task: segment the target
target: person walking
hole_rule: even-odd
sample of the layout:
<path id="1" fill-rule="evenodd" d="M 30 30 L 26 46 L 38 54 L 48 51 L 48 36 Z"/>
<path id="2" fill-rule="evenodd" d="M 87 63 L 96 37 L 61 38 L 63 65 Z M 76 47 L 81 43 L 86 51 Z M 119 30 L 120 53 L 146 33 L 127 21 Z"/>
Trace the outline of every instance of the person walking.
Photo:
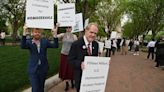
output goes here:
<path id="1" fill-rule="evenodd" d="M 61 78 L 64 82 L 65 80 L 66 85 L 65 87 L 65 91 L 68 91 L 69 89 L 69 82 L 71 82 L 71 85 L 73 89 L 74 87 L 74 78 L 73 74 L 74 76 L 73 68 L 72 66 L 68 64 L 67 58 L 71 47 L 72 43 L 77 40 L 77 36 L 71 33 L 72 29 L 71 25 L 70 27 L 69 25 L 66 29 L 66 32 L 65 33 L 61 33 L 56 36 L 60 39 L 62 39 L 62 46 L 60 58 L 60 65 L 59 74 L 59 78 Z"/>
<path id="2" fill-rule="evenodd" d="M 115 55 L 115 52 L 117 48 L 116 39 L 112 39 L 111 41 L 112 45 L 112 55 Z"/>
<path id="3" fill-rule="evenodd" d="M 121 50 L 121 44 L 120 46 L 122 39 L 118 38 L 120 39 L 117 39 L 116 43 L 117 41 L 117 52 L 120 52 Z"/>
<path id="4" fill-rule="evenodd" d="M 105 46 L 104 46 L 106 50 L 106 55 L 104 56 L 109 57 L 111 56 L 111 41 L 108 36 L 107 39 L 105 41 Z"/>
<path id="5" fill-rule="evenodd" d="M 72 65 L 74 69 L 74 73 L 75 83 L 76 91 L 78 92 L 80 91 L 81 79 L 82 75 L 82 71 L 83 71 L 85 67 L 84 62 L 84 57 L 87 56 L 98 56 L 99 52 L 99 46 L 97 42 L 95 41 L 96 37 L 96 35 L 98 32 L 98 25 L 95 23 L 92 23 L 88 24 L 85 30 L 85 32 L 84 36 L 80 38 L 72 44 L 68 57 L 68 63 Z"/>
<path id="6" fill-rule="evenodd" d="M 154 39 L 152 39 L 148 44 L 147 46 L 148 50 L 147 60 L 148 59 L 149 59 L 151 53 L 152 57 L 152 61 L 154 59 L 154 55 L 155 43 L 156 43 Z"/>
<path id="7" fill-rule="evenodd" d="M 27 26 L 24 26 L 23 36 L 22 37 L 21 44 L 21 48 L 24 49 L 28 49 L 30 52 L 30 56 L 28 64 L 28 72 L 29 78 L 32 88 L 32 92 L 44 92 L 44 88 L 46 76 L 48 71 L 48 67 L 47 52 L 47 48 L 58 48 L 58 38 L 56 38 L 56 34 L 55 33 L 57 32 L 53 32 L 54 39 L 54 43 L 53 44 L 51 43 L 46 39 L 41 37 L 42 31 L 42 29 L 38 28 L 31 28 L 32 30 L 32 38 L 30 39 L 26 39 L 26 34 L 27 34 L 29 30 Z"/>
<path id="8" fill-rule="evenodd" d="M 135 48 L 133 56 L 134 55 L 139 55 L 139 44 L 140 44 L 137 38 L 134 42 L 134 50 Z"/>
<path id="9" fill-rule="evenodd" d="M 156 49 L 156 60 L 155 58 L 156 63 L 155 67 L 164 66 L 164 36 L 161 36 L 160 42 L 159 40 L 155 45 Z"/>
<path id="10" fill-rule="evenodd" d="M 133 40 L 131 39 L 128 45 L 129 47 L 129 51 L 132 51 L 132 48 L 134 44 Z"/>
<path id="11" fill-rule="evenodd" d="M 122 46 L 122 50 L 121 54 L 123 55 L 127 55 L 128 51 L 128 46 L 125 38 L 123 38 L 121 48 Z"/>

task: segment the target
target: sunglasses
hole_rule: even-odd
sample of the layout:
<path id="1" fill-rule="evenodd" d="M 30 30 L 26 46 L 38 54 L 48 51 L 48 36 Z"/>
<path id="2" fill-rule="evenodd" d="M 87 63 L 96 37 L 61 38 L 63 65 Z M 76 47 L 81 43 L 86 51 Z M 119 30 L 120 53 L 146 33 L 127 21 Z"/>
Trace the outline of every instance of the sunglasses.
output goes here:
<path id="1" fill-rule="evenodd" d="M 73 28 L 71 27 L 66 27 L 69 28 Z"/>

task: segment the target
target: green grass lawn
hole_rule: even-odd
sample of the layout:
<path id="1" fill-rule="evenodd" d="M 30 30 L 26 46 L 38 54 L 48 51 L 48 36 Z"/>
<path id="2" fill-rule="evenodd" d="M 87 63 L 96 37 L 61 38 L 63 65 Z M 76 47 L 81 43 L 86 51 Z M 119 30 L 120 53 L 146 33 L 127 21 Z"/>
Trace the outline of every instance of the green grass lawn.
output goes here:
<path id="1" fill-rule="evenodd" d="M 0 92 L 18 92 L 25 88 L 30 86 L 27 73 L 27 66 L 29 54 L 28 50 L 24 49 L 22 49 L 18 46 L 0 46 Z M 57 48 L 59 49 L 48 49 L 48 56 L 49 66 L 49 70 L 47 78 L 51 76 L 56 74 L 58 72 L 59 64 L 60 52 L 61 48 Z"/>

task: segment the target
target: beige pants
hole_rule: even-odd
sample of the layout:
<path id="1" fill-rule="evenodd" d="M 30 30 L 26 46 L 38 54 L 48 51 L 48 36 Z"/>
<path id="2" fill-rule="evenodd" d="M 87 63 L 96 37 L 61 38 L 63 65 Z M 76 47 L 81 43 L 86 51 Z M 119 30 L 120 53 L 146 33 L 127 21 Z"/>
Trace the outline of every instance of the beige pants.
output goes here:
<path id="1" fill-rule="evenodd" d="M 122 53 L 120 54 L 124 55 L 127 55 L 128 51 L 128 46 L 122 46 Z"/>

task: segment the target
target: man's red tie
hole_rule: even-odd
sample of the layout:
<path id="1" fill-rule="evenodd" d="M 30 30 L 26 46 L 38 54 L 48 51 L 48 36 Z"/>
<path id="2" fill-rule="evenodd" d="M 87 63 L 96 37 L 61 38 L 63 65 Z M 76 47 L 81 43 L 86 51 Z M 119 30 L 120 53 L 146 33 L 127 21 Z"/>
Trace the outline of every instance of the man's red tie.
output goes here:
<path id="1" fill-rule="evenodd" d="M 88 47 L 87 52 L 88 50 L 88 55 L 91 55 L 91 51 L 90 44 L 88 44 Z"/>

